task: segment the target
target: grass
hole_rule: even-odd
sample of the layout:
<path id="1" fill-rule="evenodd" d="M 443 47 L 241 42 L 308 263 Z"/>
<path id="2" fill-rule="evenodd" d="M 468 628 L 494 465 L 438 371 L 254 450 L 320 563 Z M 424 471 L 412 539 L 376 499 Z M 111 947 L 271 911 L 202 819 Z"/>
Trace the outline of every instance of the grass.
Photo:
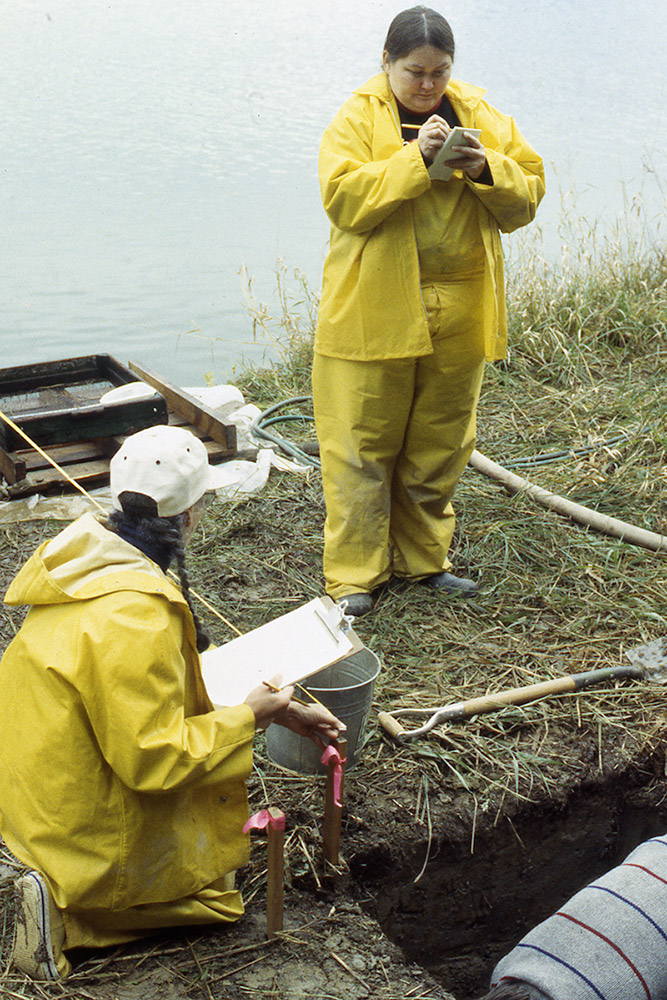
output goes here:
<path id="1" fill-rule="evenodd" d="M 600 241 L 593 225 L 571 226 L 558 266 L 539 251 L 539 234 L 521 245 L 508 265 L 509 360 L 489 367 L 479 409 L 478 449 L 495 461 L 519 464 L 545 452 L 548 459 L 522 473 L 546 488 L 599 511 L 667 535 L 664 396 L 667 341 L 667 247 L 642 226 L 641 211 L 634 205 L 623 227 Z M 622 662 L 624 649 L 665 632 L 665 557 L 586 531 L 520 497 L 510 497 L 469 469 L 458 488 L 456 568 L 481 576 L 482 596 L 467 604 L 433 596 L 395 582 L 383 594 L 378 612 L 357 628 L 386 665 L 377 692 L 379 708 L 409 704 L 438 704 L 491 690 Z M 417 761 L 433 763 L 446 778 L 477 789 L 487 801 L 559 788 L 567 768 L 582 769 L 577 749 L 554 765 L 554 732 L 584 735 L 598 745 L 597 764 L 604 767 L 604 742 L 614 746 L 614 765 L 657 746 L 665 723 L 663 690 L 625 683 L 613 688 L 501 712 L 399 750 L 372 736 L 379 771 Z M 253 548 L 272 547 L 273 556 L 263 566 L 265 580 L 272 578 L 277 561 L 291 600 L 320 591 L 320 533 L 325 513 L 317 477 L 305 486 L 282 483 L 230 516 L 254 524 Z M 256 330 L 273 339 L 283 353 L 276 365 L 244 372 L 240 387 L 261 405 L 308 392 L 316 300 L 299 275 L 294 296 L 284 290 L 289 277 L 281 265 L 277 278 L 283 317 L 272 321 L 269 310 L 252 299 Z M 243 538 L 240 549 L 232 542 L 221 551 L 221 562 L 245 561 Z M 252 578 L 253 564 L 245 563 L 244 580 Z"/>
<path id="2" fill-rule="evenodd" d="M 257 299 L 252 278 L 245 269 L 241 271 L 248 311 L 252 324 L 253 339 L 272 345 L 278 361 L 266 367 L 248 365 L 239 375 L 237 383 L 244 393 L 258 405 L 269 404 L 278 400 L 309 393 L 313 352 L 312 347 L 317 317 L 318 297 L 301 271 L 297 269 L 290 273 L 283 261 L 279 261 L 276 273 L 276 289 L 277 311 Z"/>
<path id="3" fill-rule="evenodd" d="M 510 354 L 508 361 L 489 367 L 479 410 L 478 449 L 499 463 L 517 463 L 519 472 L 548 489 L 626 521 L 667 535 L 664 408 L 667 341 L 667 254 L 664 242 L 627 230 L 600 244 L 589 226 L 554 265 L 527 242 L 508 263 Z M 458 520 L 454 569 L 480 577 L 481 593 L 474 601 L 454 600 L 396 580 L 383 592 L 376 613 L 358 621 L 357 631 L 383 662 L 373 709 L 444 704 L 489 692 L 623 662 L 625 649 L 667 633 L 666 565 L 664 557 L 579 527 L 520 496 L 508 497 L 495 483 L 467 469 L 455 498 Z M 468 818 L 472 850 L 477 827 L 535 803 L 564 800 L 573 784 L 611 780 L 633 769 L 662 780 L 667 701 L 664 689 L 646 682 L 625 681 L 483 716 L 399 746 L 384 736 L 371 718 L 363 762 L 347 789 L 350 820 L 409 793 L 414 824 L 429 839 L 448 808 Z M 244 632 L 322 592 L 321 541 L 325 511 L 318 472 L 306 478 L 273 475 L 262 493 L 237 503 L 214 503 L 194 540 L 190 559 L 192 584 Z M 247 399 L 263 406 L 308 392 L 317 299 L 298 272 L 294 279 L 281 264 L 278 274 L 279 316 L 259 301 L 247 280 L 249 311 L 256 335 L 274 342 L 279 360 L 265 367 L 247 367 L 237 382 Z M 251 791 L 253 810 L 274 799 L 291 804 L 287 859 L 294 878 L 312 877 L 318 837 L 313 818 L 320 796 L 317 778 L 284 779 L 265 758 L 260 739 Z M 74 983 L 36 990 L 17 976 L 0 983 L 7 996 L 89 997 L 86 987 Z M 184 945 L 179 967 L 188 995 L 207 996 L 195 983 L 197 972 Z M 0 881 L 3 917 L 1 958 L 6 958 L 10 883 Z M 216 641 L 226 641 L 233 633 L 203 609 L 201 617 Z M 10 564 L 20 562 L 20 531 L 7 532 Z M 556 451 L 559 458 L 527 467 L 519 464 Z M 248 896 L 262 884 L 262 869 L 249 877 Z"/>

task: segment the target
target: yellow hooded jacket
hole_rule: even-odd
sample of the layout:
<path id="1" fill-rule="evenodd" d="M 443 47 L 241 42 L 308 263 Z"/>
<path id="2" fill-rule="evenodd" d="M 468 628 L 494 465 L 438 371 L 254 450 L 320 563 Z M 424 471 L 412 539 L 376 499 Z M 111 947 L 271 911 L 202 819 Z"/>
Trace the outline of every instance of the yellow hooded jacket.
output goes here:
<path id="1" fill-rule="evenodd" d="M 452 79 L 445 92 L 463 126 L 479 128 L 494 184 L 477 183 L 457 170 L 449 182 L 431 181 L 417 142 L 403 143 L 398 109 L 384 72 L 367 81 L 341 108 L 323 136 L 320 152 L 320 184 L 324 206 L 332 224 L 329 254 L 325 263 L 315 349 L 321 355 L 356 360 L 378 360 L 432 354 L 431 336 L 420 292 L 420 265 L 414 207 L 415 199 L 427 197 L 431 201 L 419 214 L 421 226 L 428 219 L 429 239 L 454 246 L 470 242 L 469 221 L 476 218 L 472 239 L 483 242 L 484 307 L 483 312 L 485 350 L 488 361 L 506 356 L 506 319 L 502 247 L 499 232 L 508 233 L 532 221 L 545 189 L 542 160 L 517 130 L 514 120 L 483 101 L 484 90 Z M 452 198 L 468 200 L 461 213 L 452 209 Z M 465 219 L 457 229 L 456 219 Z"/>
<path id="2" fill-rule="evenodd" d="M 251 769 L 255 718 L 248 705 L 214 710 L 202 683 L 193 618 L 182 595 L 155 563 L 88 514 L 40 547 L 18 574 L 5 597 L 6 604 L 31 606 L 24 623 L 0 663 L 0 832 L 16 857 L 47 875 L 57 906 L 114 909 L 178 899 L 190 895 L 248 860 L 248 839 L 241 831 L 248 814 L 245 781 Z"/>

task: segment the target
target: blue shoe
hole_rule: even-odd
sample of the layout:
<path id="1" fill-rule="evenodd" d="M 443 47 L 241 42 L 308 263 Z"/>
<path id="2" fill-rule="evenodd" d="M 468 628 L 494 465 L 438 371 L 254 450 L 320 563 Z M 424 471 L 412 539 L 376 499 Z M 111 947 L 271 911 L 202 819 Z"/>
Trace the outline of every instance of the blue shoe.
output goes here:
<path id="1" fill-rule="evenodd" d="M 423 582 L 436 591 L 441 591 L 447 594 L 455 595 L 457 594 L 463 597 L 473 597 L 478 591 L 478 585 L 473 580 L 465 578 L 460 578 L 446 571 L 444 571 L 426 578 Z"/>

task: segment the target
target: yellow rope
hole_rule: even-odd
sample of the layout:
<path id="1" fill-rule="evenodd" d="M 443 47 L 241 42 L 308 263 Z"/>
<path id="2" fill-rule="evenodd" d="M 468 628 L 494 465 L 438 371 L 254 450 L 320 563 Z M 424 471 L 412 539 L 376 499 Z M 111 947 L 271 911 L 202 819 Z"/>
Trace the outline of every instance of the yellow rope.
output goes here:
<path id="1" fill-rule="evenodd" d="M 96 506 L 99 511 L 106 514 L 105 508 L 82 486 L 76 480 L 69 476 L 65 470 L 34 441 L 8 416 L 0 409 L 0 416 L 7 424 L 13 430 L 22 438 L 39 454 L 48 462 L 73 486 L 85 497 Z M 236 627 L 223 616 L 208 602 L 195 591 L 190 590 L 194 597 L 198 600 L 214 615 L 238 635 L 242 634 Z M 177 578 L 171 570 L 171 575 Z"/>
<path id="2" fill-rule="evenodd" d="M 190 589 L 190 593 L 200 601 L 205 607 L 240 637 L 243 633 L 223 616 L 206 600 L 194 590 Z"/>
<path id="3" fill-rule="evenodd" d="M 48 462 L 73 486 L 96 506 L 100 511 L 105 512 L 104 508 L 75 480 L 69 476 L 61 466 L 50 456 L 45 452 L 9 417 L 0 409 L 0 416 L 8 425 L 13 430 L 17 433 Z"/>

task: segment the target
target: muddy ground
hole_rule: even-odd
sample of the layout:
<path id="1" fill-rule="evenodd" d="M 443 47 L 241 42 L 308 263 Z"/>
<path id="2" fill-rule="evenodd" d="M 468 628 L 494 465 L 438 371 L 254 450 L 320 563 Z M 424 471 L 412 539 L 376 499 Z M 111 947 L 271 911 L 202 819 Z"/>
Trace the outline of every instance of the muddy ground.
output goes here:
<path id="1" fill-rule="evenodd" d="M 250 788 L 252 810 L 278 805 L 287 815 L 285 933 L 274 943 L 264 941 L 265 842 L 256 836 L 251 865 L 239 875 L 247 906 L 245 919 L 225 933 L 175 933 L 107 954 L 83 955 L 74 978 L 52 987 L 33 984 L 5 969 L 0 996 L 96 998 L 100 1000 L 258 998 L 332 1000 L 450 998 L 469 1000 L 484 993 L 494 962 L 526 930 L 594 876 L 617 862 L 643 838 L 667 830 L 667 791 L 664 754 L 665 702 L 662 688 L 628 682 L 482 717 L 399 747 L 377 727 L 377 710 L 404 704 L 438 704 L 563 673 L 621 662 L 623 648 L 663 634 L 664 562 L 653 555 L 575 529 L 557 517 L 502 498 L 496 488 L 466 477 L 460 491 L 458 565 L 482 577 L 482 590 L 476 601 L 462 602 L 396 581 L 386 589 L 374 614 L 358 622 L 357 632 L 383 663 L 361 762 L 347 777 L 340 867 L 327 871 L 321 859 L 322 779 L 289 775 L 269 761 L 260 736 Z M 321 593 L 321 534 L 324 512 L 319 481 L 276 476 L 262 494 L 238 504 L 217 504 L 209 510 L 191 551 L 192 584 L 243 631 Z M 1 589 L 35 546 L 62 526 L 51 522 L 27 522 L 2 528 Z M 3 960 L 6 966 L 11 929 L 11 860 L 2 866 Z M 3 608 L 1 634 L 3 647 L 20 625 L 23 611 Z M 202 613 L 216 642 L 230 638 L 222 623 Z"/>

